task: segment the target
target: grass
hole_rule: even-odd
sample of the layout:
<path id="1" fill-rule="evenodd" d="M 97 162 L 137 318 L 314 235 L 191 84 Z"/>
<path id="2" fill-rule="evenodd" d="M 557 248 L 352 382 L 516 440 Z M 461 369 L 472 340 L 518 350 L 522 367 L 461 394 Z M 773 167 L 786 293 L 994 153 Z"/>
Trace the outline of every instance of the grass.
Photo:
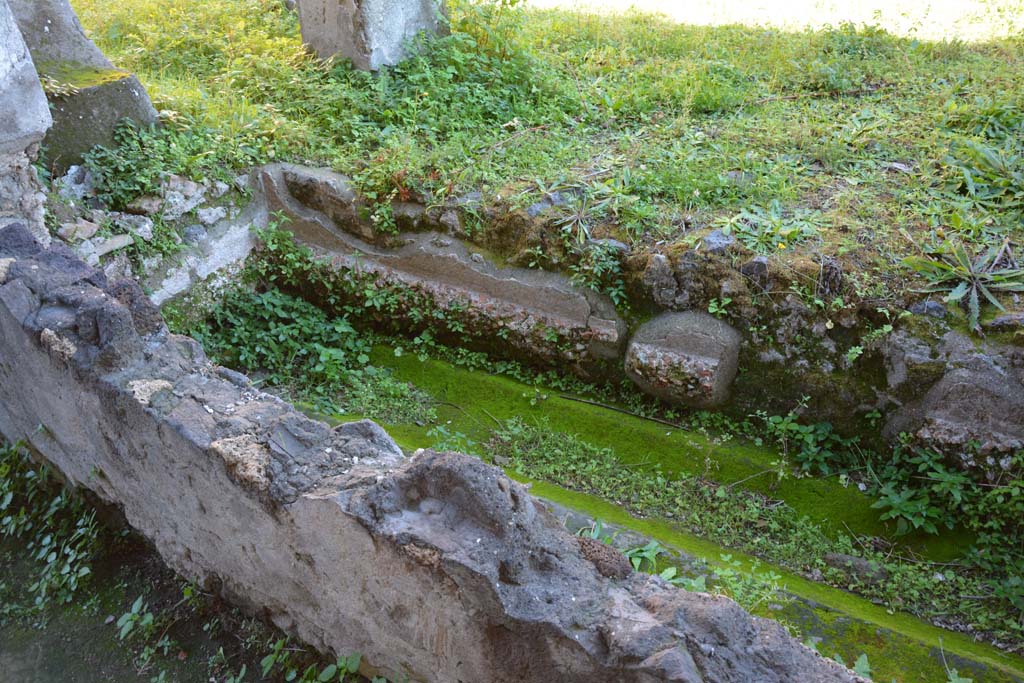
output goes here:
<path id="1" fill-rule="evenodd" d="M 276 0 L 216 0 L 187 6 L 170 0 L 130 0 L 114 7 L 92 0 L 76 0 L 75 6 L 97 43 L 121 66 L 137 71 L 167 120 L 215 137 L 205 154 L 228 164 L 284 158 L 328 165 L 352 175 L 366 196 L 380 205 L 375 217 L 383 228 L 391 225 L 387 200 L 420 196 L 431 202 L 479 189 L 490 204 L 526 207 L 554 188 L 576 187 L 591 207 L 588 230 L 596 236 L 615 236 L 640 248 L 694 245 L 706 229 L 738 218 L 754 232 L 749 242 L 772 247 L 779 261 L 819 253 L 841 257 L 855 285 L 848 298 L 890 301 L 916 280 L 900 259 L 947 238 L 981 245 L 992 233 L 961 228 L 985 222 L 1018 241 L 1020 228 L 1013 162 L 1022 143 L 1019 126 L 998 138 L 975 125 L 997 110 L 1020 121 L 1024 41 L 1004 30 L 1024 16 L 1021 4 L 996 3 L 962 26 L 976 42 L 899 37 L 872 25 L 838 24 L 812 30 L 783 30 L 745 25 L 697 26 L 635 11 L 616 16 L 452 2 L 453 34 L 421 48 L 410 61 L 372 77 L 339 64 L 317 64 L 302 50 L 296 18 Z M 795 218 L 812 227 L 795 242 L 759 235 L 758 223 L 743 216 L 770 217 L 764 224 L 777 227 Z M 966 170 L 987 180 L 979 192 L 961 182 Z M 554 212 L 551 230 L 569 217 Z"/>
<path id="2" fill-rule="evenodd" d="M 352 674 L 359 655 L 331 659 L 294 643 L 280 630 L 223 603 L 219 596 L 203 590 L 166 567 L 154 548 L 132 533 L 116 511 L 95 505 L 78 490 L 64 488 L 52 470 L 35 462 L 23 448 L 0 441 L 0 666 L 8 677 L 26 683 L 60 681 L 98 683 L 115 680 L 127 683 L 239 683 L 243 681 L 359 683 L 386 683 L 382 677 L 370 681 Z"/>

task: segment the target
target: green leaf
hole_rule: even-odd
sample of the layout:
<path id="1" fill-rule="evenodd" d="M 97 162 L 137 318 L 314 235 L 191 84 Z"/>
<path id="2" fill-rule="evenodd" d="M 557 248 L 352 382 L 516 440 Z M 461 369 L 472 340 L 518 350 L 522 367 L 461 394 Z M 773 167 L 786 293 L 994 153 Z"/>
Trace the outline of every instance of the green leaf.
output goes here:
<path id="1" fill-rule="evenodd" d="M 324 670 L 319 673 L 318 679 L 321 683 L 325 683 L 335 677 L 337 673 L 338 669 L 337 665 L 333 664 L 329 664 Z"/>
<path id="2" fill-rule="evenodd" d="M 868 658 L 866 654 L 861 654 L 856 661 L 853 667 L 853 671 L 857 674 L 865 678 L 871 678 L 872 671 L 868 661 Z"/>

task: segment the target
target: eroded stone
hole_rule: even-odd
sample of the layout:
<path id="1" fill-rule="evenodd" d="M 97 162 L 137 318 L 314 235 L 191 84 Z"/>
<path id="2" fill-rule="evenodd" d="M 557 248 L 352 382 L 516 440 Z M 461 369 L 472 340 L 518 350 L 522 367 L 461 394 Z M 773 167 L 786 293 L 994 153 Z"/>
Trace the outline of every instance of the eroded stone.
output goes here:
<path id="1" fill-rule="evenodd" d="M 737 373 L 739 348 L 741 341 L 741 335 L 726 323 L 708 314 L 700 312 L 665 313 L 642 325 L 630 341 L 627 350 L 625 362 L 626 373 L 643 391 L 666 400 L 697 407 L 705 407 L 719 405 L 727 400 L 730 386 Z"/>
<path id="2" fill-rule="evenodd" d="M 340 57 L 349 59 L 357 69 L 376 71 L 383 66 L 394 65 L 406 57 L 409 42 L 420 32 L 443 33 L 447 27 L 442 0 L 302 0 L 298 6 L 303 41 L 322 59 Z"/>

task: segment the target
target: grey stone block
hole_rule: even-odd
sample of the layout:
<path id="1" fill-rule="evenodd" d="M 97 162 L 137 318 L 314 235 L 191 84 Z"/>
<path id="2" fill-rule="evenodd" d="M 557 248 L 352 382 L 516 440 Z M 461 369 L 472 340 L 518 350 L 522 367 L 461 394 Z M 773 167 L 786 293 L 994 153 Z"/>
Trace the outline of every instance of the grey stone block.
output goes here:
<path id="1" fill-rule="evenodd" d="M 114 66 L 85 34 L 68 0 L 9 0 L 16 21 L 40 74 L 59 85 L 60 89 L 49 96 L 53 109 L 53 125 L 45 140 L 48 164 L 60 172 L 81 161 L 83 153 L 97 145 L 112 146 L 114 126 L 121 120 L 127 118 L 147 126 L 157 121 L 157 115 L 145 90 L 135 76 Z"/>
<path id="2" fill-rule="evenodd" d="M 298 5 L 303 40 L 322 60 L 338 56 L 351 60 L 355 68 L 375 71 L 384 66 L 394 65 L 406 57 L 406 46 L 419 32 L 442 33 L 447 27 L 442 0 L 301 0 Z"/>
<path id="3" fill-rule="evenodd" d="M 662 399 L 695 407 L 709 407 L 719 405 L 728 399 L 730 385 L 736 376 L 741 335 L 726 323 L 706 313 L 689 311 L 663 314 L 642 325 L 629 343 L 625 363 L 626 374 L 646 393 Z"/>
<path id="4" fill-rule="evenodd" d="M 13 15 L 5 0 L 0 0 L 0 155 L 21 153 L 41 140 L 52 122 L 44 93 L 40 85 L 32 57 L 17 26 Z"/>

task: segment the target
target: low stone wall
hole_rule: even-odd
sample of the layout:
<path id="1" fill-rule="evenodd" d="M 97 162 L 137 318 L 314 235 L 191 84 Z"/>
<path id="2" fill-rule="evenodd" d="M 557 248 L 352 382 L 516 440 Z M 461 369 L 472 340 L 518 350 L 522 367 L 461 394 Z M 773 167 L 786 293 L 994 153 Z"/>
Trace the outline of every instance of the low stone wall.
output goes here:
<path id="1" fill-rule="evenodd" d="M 417 226 L 421 230 L 392 236 L 387 247 L 368 242 L 373 230 L 360 216 L 363 207 L 343 176 L 328 171 L 278 163 L 262 169 L 258 177 L 268 213 L 290 218 L 284 226 L 301 242 L 316 249 L 342 278 L 364 277 L 382 287 L 417 293 L 464 329 L 465 343 L 481 343 L 495 351 L 533 363 L 570 369 L 584 376 L 596 372 L 605 361 L 619 361 L 624 350 L 627 328 L 608 296 L 572 285 L 566 275 L 494 264 L 460 239 L 440 232 L 421 214 Z M 409 296 L 405 308 L 416 307 L 415 297 Z M 416 312 L 411 310 L 400 313 L 411 318 Z"/>
<path id="2" fill-rule="evenodd" d="M 264 615 L 319 649 L 363 653 L 368 673 L 382 673 L 396 680 L 451 682 L 600 681 L 854 681 L 846 670 L 792 640 L 779 624 L 751 617 L 729 599 L 680 591 L 651 576 L 634 574 L 613 581 L 605 564 L 583 558 L 578 545 L 525 491 L 495 468 L 460 454 L 425 452 L 407 459 L 378 425 L 365 421 L 332 428 L 303 416 L 282 401 L 253 389 L 242 375 L 209 364 L 195 341 L 168 333 L 158 312 L 133 281 L 110 282 L 60 244 L 44 250 L 20 224 L 0 230 L 0 432 L 8 439 L 21 439 L 69 479 L 122 508 L 129 523 L 149 538 L 171 567 Z"/>

